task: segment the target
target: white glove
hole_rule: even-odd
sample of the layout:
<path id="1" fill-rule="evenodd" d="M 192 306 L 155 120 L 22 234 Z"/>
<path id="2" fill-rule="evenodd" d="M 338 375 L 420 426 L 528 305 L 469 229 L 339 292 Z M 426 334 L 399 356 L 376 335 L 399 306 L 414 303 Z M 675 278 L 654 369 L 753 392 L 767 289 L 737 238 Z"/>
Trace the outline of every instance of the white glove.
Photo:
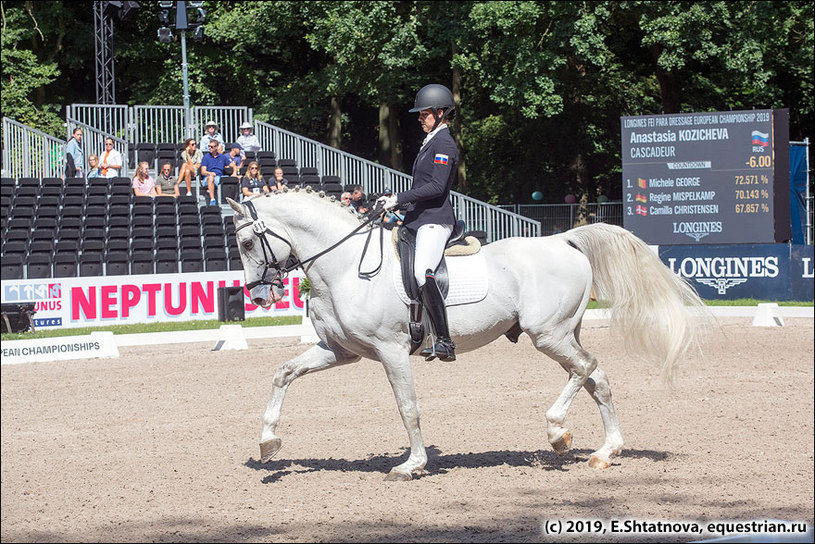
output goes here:
<path id="1" fill-rule="evenodd" d="M 387 196 L 382 196 L 377 199 L 377 202 L 382 204 L 382 208 L 386 211 L 391 211 L 398 207 L 398 199 L 396 195 L 389 195 Z"/>

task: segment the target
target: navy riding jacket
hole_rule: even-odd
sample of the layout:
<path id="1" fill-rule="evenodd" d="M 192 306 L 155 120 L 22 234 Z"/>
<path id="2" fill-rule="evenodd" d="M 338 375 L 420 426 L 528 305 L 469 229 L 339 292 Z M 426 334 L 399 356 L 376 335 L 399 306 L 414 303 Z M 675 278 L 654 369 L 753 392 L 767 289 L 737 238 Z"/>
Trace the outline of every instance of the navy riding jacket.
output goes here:
<path id="1" fill-rule="evenodd" d="M 413 181 L 411 189 L 397 194 L 398 205 L 412 204 L 405 214 L 404 224 L 415 232 L 421 226 L 427 224 L 454 225 L 456 221 L 449 195 L 456 173 L 456 168 L 459 158 L 458 150 L 449 129 L 442 128 L 433 137 L 418 153 L 413 166 Z"/>

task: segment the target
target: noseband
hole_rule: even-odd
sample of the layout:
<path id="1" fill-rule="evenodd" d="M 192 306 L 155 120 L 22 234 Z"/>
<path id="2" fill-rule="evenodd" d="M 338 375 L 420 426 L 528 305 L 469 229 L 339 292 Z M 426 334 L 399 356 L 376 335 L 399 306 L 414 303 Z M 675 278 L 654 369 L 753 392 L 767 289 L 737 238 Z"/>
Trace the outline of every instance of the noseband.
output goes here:
<path id="1" fill-rule="evenodd" d="M 272 285 L 275 281 L 284 279 L 290 271 L 299 268 L 336 248 L 363 228 L 377 219 L 382 212 L 381 204 L 377 204 L 366 216 L 365 220 L 349 234 L 333 245 L 311 257 L 301 261 L 295 255 L 296 261 L 288 266 L 281 266 L 274 253 L 268 241 L 267 234 L 279 239 L 285 243 L 293 250 L 291 243 L 267 227 L 263 220 L 259 218 L 254 204 L 249 200 L 243 203 L 249 211 L 252 220 L 234 229 L 236 233 L 245 228 L 251 226 L 254 234 L 260 239 L 260 243 L 264 256 L 264 270 L 260 279 L 246 284 L 246 289 L 250 291 L 259 285 Z M 274 274 L 271 280 L 266 279 L 270 269 Z"/>

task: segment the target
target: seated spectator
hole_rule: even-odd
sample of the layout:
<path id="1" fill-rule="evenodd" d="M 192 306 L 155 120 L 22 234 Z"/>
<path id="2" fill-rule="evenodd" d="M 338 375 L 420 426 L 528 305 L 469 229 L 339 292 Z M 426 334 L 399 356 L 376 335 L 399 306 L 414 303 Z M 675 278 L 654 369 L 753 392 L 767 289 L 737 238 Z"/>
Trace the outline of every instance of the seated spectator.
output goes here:
<path id="1" fill-rule="evenodd" d="M 269 192 L 269 188 L 265 182 L 261 174 L 259 164 L 255 161 L 251 161 L 248 166 L 245 176 L 241 178 L 241 189 L 242 201 L 252 196 Z"/>
<path id="2" fill-rule="evenodd" d="M 114 148 L 114 143 L 113 139 L 109 137 L 105 139 L 105 150 L 100 156 L 100 163 L 101 177 L 108 178 L 118 177 L 122 168 L 123 162 L 122 157 L 120 152 Z"/>
<path id="3" fill-rule="evenodd" d="M 97 155 L 91 154 L 88 158 L 89 172 L 88 170 L 87 179 L 99 178 L 103 176 L 101 176 L 101 172 L 99 168 L 99 160 Z"/>
<path id="4" fill-rule="evenodd" d="M 359 206 L 365 202 L 365 196 L 363 190 L 361 186 L 358 185 L 353 188 L 350 205 L 360 214 Z"/>
<path id="5" fill-rule="evenodd" d="M 136 172 L 133 178 L 133 187 L 135 196 L 144 196 L 155 197 L 156 195 L 154 179 L 149 174 L 149 165 L 147 161 L 138 162 Z"/>
<path id="6" fill-rule="evenodd" d="M 274 171 L 273 177 L 269 177 L 268 184 L 271 188 L 275 188 L 278 190 L 282 190 L 284 186 L 288 186 L 288 181 L 283 175 L 283 171 L 281 167 L 276 167 Z"/>
<path id="7" fill-rule="evenodd" d="M 173 174 L 174 169 L 171 163 L 167 162 L 164 162 L 161 167 L 160 172 L 156 180 L 156 196 L 165 196 L 178 197 L 180 193 L 179 190 L 179 182 Z"/>
<path id="8" fill-rule="evenodd" d="M 253 128 L 252 124 L 248 122 L 244 122 L 240 127 L 241 132 L 241 136 L 238 137 L 237 141 L 241 146 L 244 151 L 253 152 L 261 151 L 261 146 L 257 136 L 253 132 Z"/>
<path id="9" fill-rule="evenodd" d="M 219 153 L 220 144 L 213 138 L 208 144 L 209 152 L 202 158 L 201 169 L 202 177 L 201 184 L 206 183 L 209 192 L 210 200 L 209 205 L 213 206 L 217 205 L 215 194 L 215 187 L 219 185 L 221 176 L 223 176 L 224 169 L 227 165 L 226 159 L 226 155 Z"/>
<path id="10" fill-rule="evenodd" d="M 350 207 L 351 203 L 351 193 L 349 192 L 343 192 L 341 195 L 340 200 L 342 204 L 342 205 Z"/>
<path id="11" fill-rule="evenodd" d="M 200 148 L 204 153 L 208 148 L 210 140 L 216 140 L 220 145 L 218 152 L 223 154 L 224 150 L 224 142 L 222 137 L 218 130 L 218 126 L 215 122 L 210 120 L 206 123 L 204 135 L 200 138 Z"/>
<path id="12" fill-rule="evenodd" d="M 178 175 L 179 183 L 185 181 L 187 189 L 186 196 L 191 196 L 191 178 L 197 177 L 203 156 L 202 150 L 197 148 L 197 143 L 192 137 L 185 141 L 185 150 L 182 152 L 181 157 L 183 162 Z"/>
<path id="13" fill-rule="evenodd" d="M 235 177 L 240 177 L 240 171 L 244 164 L 245 159 L 245 155 L 240 145 L 240 144 L 235 143 L 230 150 L 229 154 L 226 155 L 227 165 L 224 173 Z"/>
<path id="14" fill-rule="evenodd" d="M 82 128 L 76 128 L 73 132 L 72 137 L 67 143 L 65 148 L 66 160 L 66 177 L 83 177 L 84 159 L 83 151 L 81 146 L 82 132 Z"/>

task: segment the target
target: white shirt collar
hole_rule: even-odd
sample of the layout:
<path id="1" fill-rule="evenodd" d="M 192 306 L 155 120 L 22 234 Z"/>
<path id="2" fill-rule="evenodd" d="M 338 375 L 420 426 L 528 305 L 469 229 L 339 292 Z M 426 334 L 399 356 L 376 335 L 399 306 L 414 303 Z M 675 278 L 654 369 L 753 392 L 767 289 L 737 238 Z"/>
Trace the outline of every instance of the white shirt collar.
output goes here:
<path id="1" fill-rule="evenodd" d="M 442 123 L 435 129 L 426 135 L 425 139 L 424 139 L 422 144 L 422 148 L 440 131 L 443 129 L 448 129 L 448 127 L 446 123 Z"/>

